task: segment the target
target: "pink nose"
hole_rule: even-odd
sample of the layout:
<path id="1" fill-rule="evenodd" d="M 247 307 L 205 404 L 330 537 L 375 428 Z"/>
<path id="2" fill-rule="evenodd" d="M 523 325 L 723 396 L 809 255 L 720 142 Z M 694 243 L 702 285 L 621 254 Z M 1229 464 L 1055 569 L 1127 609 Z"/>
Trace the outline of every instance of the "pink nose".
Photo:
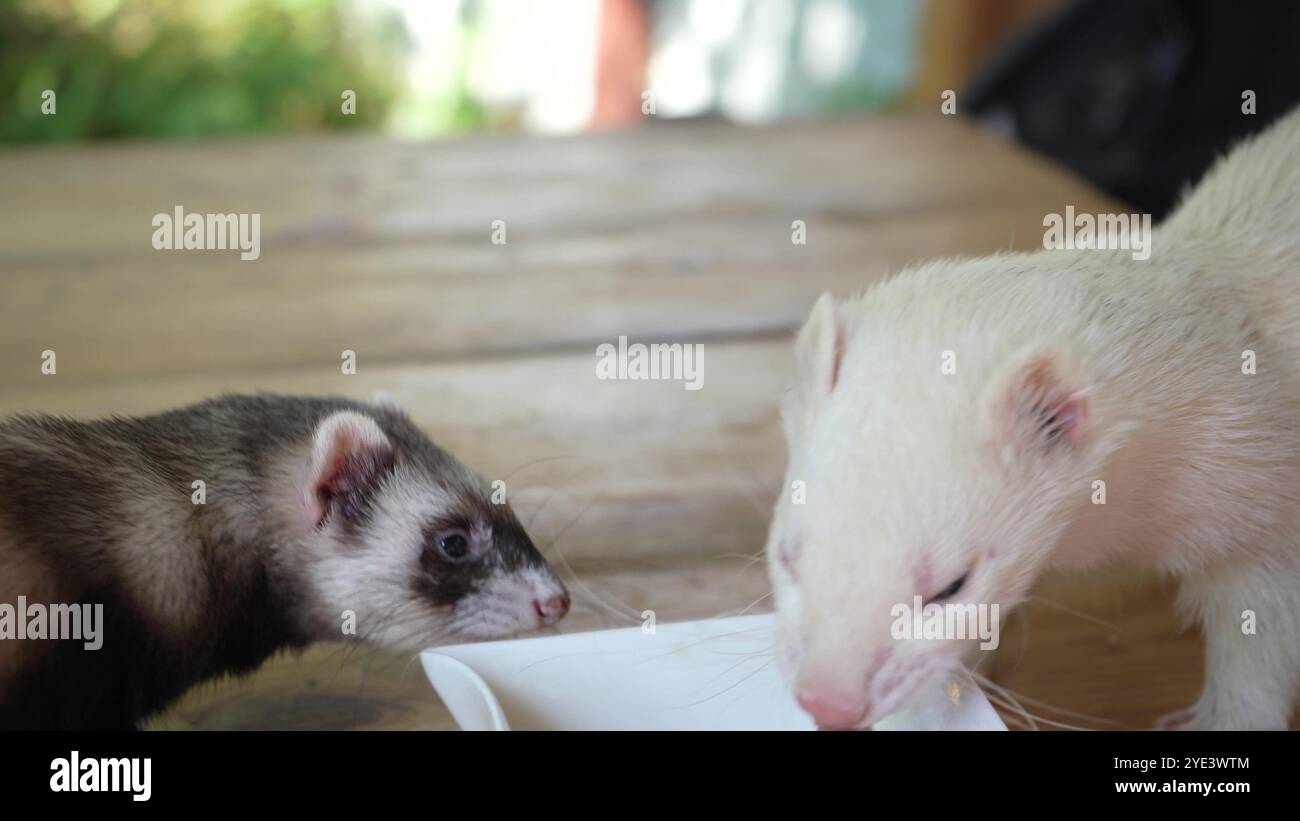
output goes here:
<path id="1" fill-rule="evenodd" d="M 542 625 L 554 625 L 566 615 L 570 608 L 570 598 L 566 592 L 543 599 L 534 600 L 534 607 Z"/>
<path id="2" fill-rule="evenodd" d="M 861 723 L 867 712 L 867 705 L 860 703 L 854 705 L 812 692 L 799 692 L 796 697 L 799 704 L 814 720 L 819 728 L 825 730 L 835 730 L 854 729 Z"/>

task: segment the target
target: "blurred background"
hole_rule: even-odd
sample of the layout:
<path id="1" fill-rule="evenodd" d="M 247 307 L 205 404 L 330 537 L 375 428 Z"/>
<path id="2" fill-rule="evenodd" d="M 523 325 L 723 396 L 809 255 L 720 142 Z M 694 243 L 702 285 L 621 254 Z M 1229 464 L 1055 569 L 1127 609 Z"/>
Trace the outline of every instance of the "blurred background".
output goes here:
<path id="1" fill-rule="evenodd" d="M 877 110 L 897 103 L 914 80 L 924 5 L 881 0 L 417 0 L 4 0 L 0 47 L 1 138 L 12 141 L 290 131 L 361 126 L 417 139 L 486 129 L 565 133 L 642 121 L 641 91 L 655 90 L 647 115 L 668 118 L 716 114 L 751 123 L 836 110 Z M 81 117 L 47 118 L 29 102 L 51 88 Z M 340 89 L 356 90 L 359 101 L 354 118 L 340 113 Z"/>
<path id="2" fill-rule="evenodd" d="M 414 140 L 493 130 L 561 134 L 710 116 L 753 125 L 791 118 L 940 106 L 946 90 L 954 93 L 949 110 L 969 115 L 1065 164 L 1119 198 L 1158 215 L 1232 138 L 1261 127 L 1300 98 L 1300 4 L 1237 5 L 1204 0 L 1156 0 L 1140 4 L 1111 0 L 342 0 L 0 0 L 0 143 L 367 129 Z M 54 91 L 63 116 L 49 117 L 39 105 L 46 90 Z M 343 91 L 356 93 L 352 111 L 344 112 Z M 1248 90 L 1253 117 L 1242 117 Z"/>

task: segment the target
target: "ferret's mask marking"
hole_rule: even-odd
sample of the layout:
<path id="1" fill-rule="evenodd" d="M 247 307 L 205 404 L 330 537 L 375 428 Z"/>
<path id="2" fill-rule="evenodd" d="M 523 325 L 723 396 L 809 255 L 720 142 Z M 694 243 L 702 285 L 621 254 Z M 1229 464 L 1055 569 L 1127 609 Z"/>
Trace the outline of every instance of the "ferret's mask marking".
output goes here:
<path id="1" fill-rule="evenodd" d="M 568 595 L 507 504 L 494 504 L 481 478 L 423 438 L 400 412 L 388 405 L 377 419 L 386 420 L 387 429 L 363 412 L 339 411 L 318 423 L 307 479 L 302 495 L 316 545 L 313 551 L 317 582 L 326 607 L 353 610 L 361 614 L 400 613 L 399 625 L 370 624 L 367 635 L 389 644 L 422 643 L 454 632 L 490 638 L 555 623 L 568 611 Z"/>
<path id="2" fill-rule="evenodd" d="M 489 504 L 487 509 L 455 511 L 434 517 L 425 527 L 419 562 L 423 572 L 415 577 L 414 586 L 420 595 L 439 606 L 450 606 L 483 589 L 493 577 L 515 574 L 526 569 L 549 573 L 543 558 L 514 516 L 505 506 Z M 447 539 L 459 536 L 466 541 L 465 555 L 459 557 L 446 549 Z"/>

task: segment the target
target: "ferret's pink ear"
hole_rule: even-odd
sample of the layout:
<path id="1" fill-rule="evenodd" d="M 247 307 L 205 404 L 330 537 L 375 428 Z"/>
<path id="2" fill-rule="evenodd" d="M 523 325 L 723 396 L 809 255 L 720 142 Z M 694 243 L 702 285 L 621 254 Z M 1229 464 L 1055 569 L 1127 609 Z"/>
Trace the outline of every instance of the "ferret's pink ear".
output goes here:
<path id="1" fill-rule="evenodd" d="M 1029 444 L 1043 451 L 1049 451 L 1063 445 L 1073 447 L 1081 445 L 1089 429 L 1090 407 L 1087 384 L 1080 378 L 1066 358 L 1059 353 L 1040 351 L 1018 358 L 993 388 L 989 412 L 995 440 L 1002 446 L 1013 443 Z"/>
<path id="2" fill-rule="evenodd" d="M 313 526 L 320 526 L 332 512 L 336 512 L 347 521 L 358 521 L 368 507 L 370 493 L 393 465 L 392 446 L 385 434 L 373 420 L 363 414 L 351 411 L 339 411 L 325 418 L 316 428 L 308 477 L 304 491 L 304 500 Z"/>
<path id="3" fill-rule="evenodd" d="M 833 298 L 829 293 L 823 293 L 817 301 L 804 325 L 798 334 L 795 345 L 795 360 L 797 385 L 808 401 L 813 402 L 829 394 L 838 382 L 844 344 L 844 335 Z"/>

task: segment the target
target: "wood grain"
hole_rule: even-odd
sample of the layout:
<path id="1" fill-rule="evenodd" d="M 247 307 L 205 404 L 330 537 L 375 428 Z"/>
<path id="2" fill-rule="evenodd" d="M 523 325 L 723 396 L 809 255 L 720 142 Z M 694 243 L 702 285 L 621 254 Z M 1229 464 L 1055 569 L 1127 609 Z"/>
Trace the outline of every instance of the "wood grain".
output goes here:
<path id="1" fill-rule="evenodd" d="M 0 413 L 33 410 L 85 416 L 149 412 L 235 389 L 367 396 L 387 389 L 434 437 L 491 478 L 506 478 L 513 501 L 572 585 L 578 605 L 563 630 L 623 626 L 648 608 L 664 622 L 768 607 L 761 550 L 784 459 L 775 406 L 790 368 L 789 336 L 821 291 L 849 294 L 891 271 L 928 257 L 1036 247 L 1044 212 L 1115 207 L 1070 176 L 948 118 L 840 120 L 754 131 L 703 123 L 559 140 L 481 138 L 424 145 L 344 137 L 154 143 L 6 150 L 0 164 Z M 1159 714 L 1191 702 L 1199 685 L 1198 640 L 1175 630 L 1168 591 L 1158 582 L 1123 585 L 1106 576 L 1047 581 L 981 672 L 1028 698 L 1093 720 L 1031 705 L 1034 714 L 1069 724 L 1147 726 Z M 410 655 L 332 644 L 273 660 L 250 677 L 198 687 L 153 725 L 158 727 L 447 729 L 452 724 Z M 643 340 L 704 343 L 705 389 L 687 392 L 678 382 L 603 382 L 595 378 L 595 346 L 621 335 Z M 262 213 L 262 256 L 242 263 L 234 252 L 153 251 L 151 216 L 180 204 L 189 212 L 234 211 Z M 344 348 L 358 352 L 358 374 L 339 372 Z M 58 374 L 41 375 L 40 353 L 58 353 Z M 806 222 L 808 244 L 791 244 L 792 221 Z M 505 220 L 507 244 L 491 244 L 491 223 Z"/>

